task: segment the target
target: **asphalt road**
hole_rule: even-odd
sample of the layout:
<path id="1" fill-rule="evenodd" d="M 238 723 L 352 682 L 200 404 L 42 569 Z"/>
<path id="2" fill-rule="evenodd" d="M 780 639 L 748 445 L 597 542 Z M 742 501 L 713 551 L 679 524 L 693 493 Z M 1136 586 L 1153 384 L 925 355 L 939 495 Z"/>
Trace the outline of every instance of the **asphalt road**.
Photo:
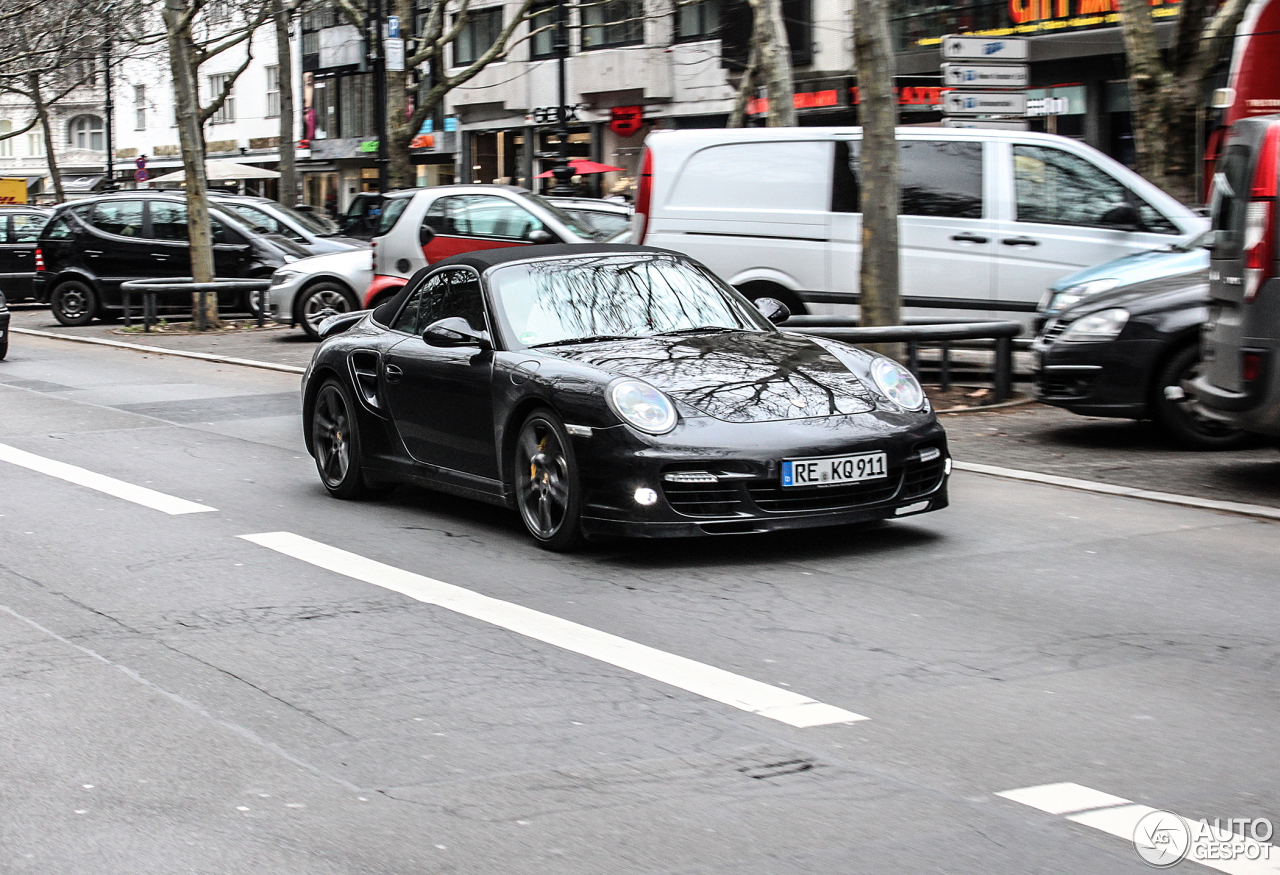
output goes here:
<path id="1" fill-rule="evenodd" d="M 1112 873 L 1149 871 L 1126 836 L 1144 805 L 1193 818 L 1280 818 L 1280 753 L 1276 745 L 1280 627 L 1275 592 L 1280 543 L 1274 522 L 961 473 L 953 477 L 951 509 L 869 530 L 596 546 L 577 556 L 553 556 L 531 546 L 512 512 L 405 488 L 386 501 L 348 504 L 326 497 L 301 443 L 296 376 L 25 337 L 0 366 L 0 807 L 0 872 L 65 873 L 735 873 Z M 1056 783 L 1078 784 L 1004 797 L 1001 792 Z M 848 716 L 806 727 L 804 713 Z"/>

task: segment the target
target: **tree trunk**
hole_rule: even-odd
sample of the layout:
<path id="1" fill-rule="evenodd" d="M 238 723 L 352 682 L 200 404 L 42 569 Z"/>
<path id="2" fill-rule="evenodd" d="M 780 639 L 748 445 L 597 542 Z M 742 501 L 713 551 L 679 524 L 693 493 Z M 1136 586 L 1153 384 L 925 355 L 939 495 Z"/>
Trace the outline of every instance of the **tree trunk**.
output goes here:
<path id="1" fill-rule="evenodd" d="M 191 32 L 183 23 L 184 0 L 165 0 L 163 16 L 166 26 L 180 143 L 185 179 L 192 279 L 196 282 L 210 282 L 215 278 L 205 162 L 205 143 L 200 114 L 198 83 L 192 50 Z M 193 292 L 193 317 L 197 325 L 203 321 L 204 327 L 221 327 L 222 323 L 218 315 L 216 294 L 205 295 L 203 314 L 200 313 L 201 295 Z"/>
<path id="2" fill-rule="evenodd" d="M 408 111 L 410 71 L 401 72 L 393 71 L 387 75 L 387 129 L 388 183 L 391 189 L 411 187 L 415 185 L 417 176 L 416 167 L 411 161 L 410 144 L 416 133 L 411 127 Z"/>
<path id="3" fill-rule="evenodd" d="M 38 73 L 31 73 L 28 78 L 30 94 L 41 124 L 43 134 L 47 165 L 54 186 L 55 196 L 58 203 L 62 203 L 66 200 L 57 162 L 52 129 L 47 106 L 44 101 L 40 85 Z"/>
<path id="4" fill-rule="evenodd" d="M 781 0 L 751 0 L 753 15 L 753 31 L 752 50 L 758 53 L 760 72 L 765 83 L 766 93 L 769 104 L 767 127 L 788 127 L 796 125 L 794 102 L 794 79 L 790 57 L 790 48 L 781 8 Z"/>
<path id="5" fill-rule="evenodd" d="M 902 323 L 899 284 L 899 159 L 895 136 L 896 102 L 893 90 L 894 60 L 889 32 L 886 0 L 854 0 L 854 58 L 860 96 L 859 115 L 862 131 L 860 158 L 862 229 L 862 244 L 860 274 L 860 324 L 867 326 L 896 325 Z M 877 350 L 897 358 L 901 358 L 901 344 L 881 344 Z"/>
<path id="6" fill-rule="evenodd" d="M 279 201 L 287 206 L 293 207 L 297 201 L 298 184 L 296 167 L 294 103 L 293 92 L 291 44 L 289 32 L 292 10 L 283 0 L 275 0 L 275 23 L 278 64 L 279 103 L 280 115 L 279 150 L 280 162 Z"/>
<path id="7" fill-rule="evenodd" d="M 738 87 L 734 106 L 727 125 L 728 128 L 741 128 L 745 126 L 746 120 L 746 110 L 755 86 L 759 65 L 759 54 L 757 48 L 757 41 L 753 39 L 750 47 L 748 60 Z"/>

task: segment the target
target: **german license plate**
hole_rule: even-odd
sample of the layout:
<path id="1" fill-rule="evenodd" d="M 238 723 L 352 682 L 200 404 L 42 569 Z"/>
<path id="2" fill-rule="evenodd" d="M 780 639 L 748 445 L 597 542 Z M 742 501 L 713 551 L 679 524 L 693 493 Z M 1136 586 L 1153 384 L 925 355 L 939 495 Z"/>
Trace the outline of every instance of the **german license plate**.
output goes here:
<path id="1" fill-rule="evenodd" d="M 840 485 L 888 477 L 886 455 L 883 451 L 840 456 L 785 460 L 782 463 L 782 484 L 783 488 Z"/>

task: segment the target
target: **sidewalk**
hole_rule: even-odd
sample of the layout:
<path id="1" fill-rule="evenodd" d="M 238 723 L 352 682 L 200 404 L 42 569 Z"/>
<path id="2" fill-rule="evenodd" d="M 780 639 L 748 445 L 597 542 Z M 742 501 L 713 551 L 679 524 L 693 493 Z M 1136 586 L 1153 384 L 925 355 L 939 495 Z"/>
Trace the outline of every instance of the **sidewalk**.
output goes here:
<path id="1" fill-rule="evenodd" d="M 1280 507 L 1280 451 L 1273 445 L 1227 452 L 1187 452 L 1172 446 L 1151 423 L 1083 417 L 1044 405 L 1030 404 L 991 411 L 941 415 L 954 456 L 960 460 L 1162 492 Z M 13 313 L 13 327 L 263 361 L 306 367 L 316 346 L 300 330 L 277 327 L 223 334 L 187 336 L 118 332 L 119 323 L 68 328 L 59 325 L 46 308 L 17 305 Z M 11 341 L 15 352 L 21 347 L 22 334 Z"/>

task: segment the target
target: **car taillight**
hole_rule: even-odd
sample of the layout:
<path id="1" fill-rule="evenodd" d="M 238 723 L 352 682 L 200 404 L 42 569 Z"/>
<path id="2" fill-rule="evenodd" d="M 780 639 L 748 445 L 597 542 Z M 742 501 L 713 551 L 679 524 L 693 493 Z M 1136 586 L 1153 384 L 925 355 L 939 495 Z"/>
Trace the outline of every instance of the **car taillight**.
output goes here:
<path id="1" fill-rule="evenodd" d="M 648 232 L 649 216 L 652 198 L 652 168 L 653 162 L 651 149 L 646 148 L 643 154 L 640 175 L 635 204 L 635 213 L 638 223 L 638 232 L 637 243 L 643 244 Z"/>
<path id="2" fill-rule="evenodd" d="M 38 246 L 35 251 L 35 269 L 37 272 L 45 270 L 45 266 L 42 251 Z"/>
<path id="3" fill-rule="evenodd" d="M 1253 382 L 1260 378 L 1262 370 L 1262 354 L 1258 352 L 1249 352 L 1247 351 L 1242 353 L 1241 367 L 1241 379 L 1245 382 Z"/>
<path id="4" fill-rule="evenodd" d="M 1273 124 L 1267 130 L 1259 154 L 1247 207 L 1244 234 L 1244 300 L 1247 304 L 1253 301 L 1265 280 L 1276 276 L 1275 264 L 1276 254 L 1276 202 L 1280 172 L 1280 125 Z"/>

